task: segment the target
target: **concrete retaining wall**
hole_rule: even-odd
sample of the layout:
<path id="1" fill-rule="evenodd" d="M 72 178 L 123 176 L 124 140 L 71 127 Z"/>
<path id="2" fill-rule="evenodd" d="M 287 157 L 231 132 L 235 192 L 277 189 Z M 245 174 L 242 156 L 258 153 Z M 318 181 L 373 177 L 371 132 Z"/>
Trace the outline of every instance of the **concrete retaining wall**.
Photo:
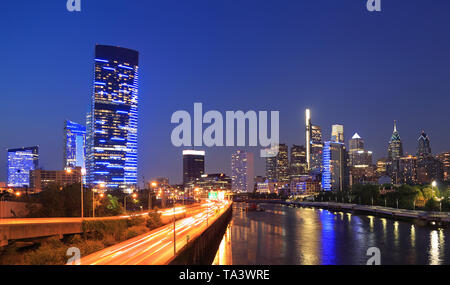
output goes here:
<path id="1" fill-rule="evenodd" d="M 228 210 L 211 225 L 199 236 L 182 249 L 180 251 L 176 257 L 168 265 L 211 265 L 213 261 L 218 248 L 222 240 L 229 222 L 232 217 L 232 206 L 230 206 Z"/>

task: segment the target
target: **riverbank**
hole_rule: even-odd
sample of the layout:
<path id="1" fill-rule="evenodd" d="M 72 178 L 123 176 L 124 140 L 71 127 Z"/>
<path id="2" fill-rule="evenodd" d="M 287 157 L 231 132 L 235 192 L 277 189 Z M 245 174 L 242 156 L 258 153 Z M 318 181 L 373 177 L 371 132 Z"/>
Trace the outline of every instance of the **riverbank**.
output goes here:
<path id="1" fill-rule="evenodd" d="M 445 226 L 450 227 L 450 213 L 446 212 L 435 212 L 416 210 L 410 210 L 379 206 L 363 205 L 346 203 L 326 202 L 291 202 L 280 200 L 250 200 L 246 202 L 261 203 L 269 203 L 297 207 L 309 207 L 320 208 L 335 211 L 339 211 L 355 213 L 369 214 L 382 217 L 394 219 L 412 221 L 417 224 L 427 226 Z"/>
<path id="2" fill-rule="evenodd" d="M 437 226 L 450 226 L 450 213 L 444 212 L 432 212 L 416 210 L 410 210 L 387 207 L 366 205 L 362 205 L 346 203 L 324 202 L 286 202 L 283 204 L 300 207 L 315 207 L 335 211 L 340 211 L 356 213 L 370 214 L 394 219 L 409 220 L 422 225 Z"/>

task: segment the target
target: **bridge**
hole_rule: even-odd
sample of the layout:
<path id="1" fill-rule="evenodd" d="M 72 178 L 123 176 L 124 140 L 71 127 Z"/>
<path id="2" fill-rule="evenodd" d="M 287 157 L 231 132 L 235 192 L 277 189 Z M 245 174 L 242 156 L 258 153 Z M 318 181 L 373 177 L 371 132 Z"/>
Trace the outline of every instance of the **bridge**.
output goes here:
<path id="1" fill-rule="evenodd" d="M 61 238 L 65 235 L 78 234 L 83 232 L 83 221 L 93 221 L 110 220 L 127 219 L 133 216 L 143 216 L 149 214 L 149 212 L 142 212 L 132 215 L 126 215 L 110 217 L 88 218 L 31 218 L 9 219 L 0 219 L 0 247 L 8 245 L 9 241 L 19 240 L 28 240 L 39 239 L 48 237 L 57 236 Z M 163 223 L 169 223 L 173 218 L 173 208 L 160 211 L 161 215 L 161 219 Z M 179 211 L 174 213 L 177 219 L 197 213 L 197 211 L 188 212 L 184 211 Z"/>

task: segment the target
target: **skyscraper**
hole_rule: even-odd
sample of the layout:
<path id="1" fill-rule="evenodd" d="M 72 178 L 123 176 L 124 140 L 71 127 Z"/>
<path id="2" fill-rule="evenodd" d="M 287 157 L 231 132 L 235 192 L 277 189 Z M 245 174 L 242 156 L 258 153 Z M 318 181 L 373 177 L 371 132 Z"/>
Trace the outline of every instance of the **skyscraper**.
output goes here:
<path id="1" fill-rule="evenodd" d="M 38 168 L 38 161 L 39 155 L 38 146 L 34 146 L 32 147 L 21 148 L 13 149 L 8 149 L 8 187 L 30 187 L 30 171 L 34 170 Z"/>
<path id="2" fill-rule="evenodd" d="M 362 138 L 361 138 L 356 132 L 350 141 L 349 139 L 349 166 L 364 167 L 366 167 L 372 165 L 372 152 L 370 151 L 366 151 L 364 148 L 364 142 Z"/>
<path id="3" fill-rule="evenodd" d="M 118 47 L 98 45 L 95 48 L 95 79 L 90 112 L 87 117 L 87 138 L 86 157 L 87 183 L 94 185 L 105 183 L 107 188 L 125 190 L 133 188 L 137 185 L 137 163 L 138 101 L 138 61 L 139 55 L 137 51 Z"/>
<path id="4" fill-rule="evenodd" d="M 200 179 L 205 172 L 205 151 L 187 150 L 183 150 L 183 183 L 185 186 L 190 183 L 195 183 L 196 180 Z"/>
<path id="5" fill-rule="evenodd" d="M 284 184 L 289 183 L 289 165 L 288 152 L 288 148 L 286 144 L 280 144 L 278 145 L 266 150 L 269 153 L 273 152 L 278 149 L 278 154 L 274 156 L 270 156 L 266 158 L 266 173 L 267 179 L 271 182 L 279 182 Z"/>
<path id="6" fill-rule="evenodd" d="M 276 173 L 277 181 L 283 184 L 285 184 L 289 183 L 290 178 L 289 173 L 289 165 L 288 152 L 288 148 L 286 144 L 279 144 L 279 151 L 277 156 L 277 160 Z"/>
<path id="7" fill-rule="evenodd" d="M 311 165 L 311 119 L 311 114 L 309 109 L 306 109 L 305 116 L 305 137 L 306 155 L 307 165 L 307 169 L 309 172 Z"/>
<path id="8" fill-rule="evenodd" d="M 307 173 L 306 151 L 305 147 L 303 146 L 294 145 L 291 147 L 290 162 L 290 173 L 291 179 L 295 177 L 298 177 Z"/>
<path id="9" fill-rule="evenodd" d="M 269 155 L 266 158 L 266 175 L 267 179 L 271 182 L 275 182 L 277 179 L 277 156 L 276 154 L 278 150 L 278 146 L 273 146 L 270 148 L 266 149 L 266 151 Z"/>
<path id="10" fill-rule="evenodd" d="M 66 121 L 64 128 L 64 157 L 63 155 L 64 163 L 63 161 L 64 168 L 74 168 L 78 167 L 85 168 L 85 150 L 86 130 L 85 126 L 76 123 L 71 121 Z"/>
<path id="11" fill-rule="evenodd" d="M 231 175 L 232 192 L 245 192 L 249 193 L 253 192 L 254 188 L 254 157 L 252 153 L 246 152 L 239 150 L 232 155 L 231 168 L 232 177 Z"/>
<path id="12" fill-rule="evenodd" d="M 342 143 L 344 143 L 344 126 L 342 125 L 332 125 L 332 128 L 331 141 Z"/>
<path id="13" fill-rule="evenodd" d="M 323 150 L 322 131 L 320 127 L 318 126 L 312 125 L 311 130 L 311 150 L 310 167 L 310 171 L 313 172 L 317 173 L 321 172 L 322 168 L 322 154 Z"/>
<path id="14" fill-rule="evenodd" d="M 397 179 L 396 183 L 402 183 L 412 185 L 417 184 L 417 157 L 410 155 L 411 156 L 401 157 L 399 160 L 399 169 L 398 174 L 396 178 Z"/>
<path id="15" fill-rule="evenodd" d="M 403 156 L 403 148 L 401 139 L 397 129 L 396 120 L 394 123 L 394 130 L 392 135 L 389 141 L 388 150 L 388 158 L 392 161 L 396 161 L 401 157 Z"/>
<path id="16" fill-rule="evenodd" d="M 346 149 L 344 144 L 330 141 L 326 141 L 324 145 L 323 156 L 323 164 L 322 183 L 322 187 L 324 191 L 342 191 L 347 190 L 349 183 L 349 173 L 347 163 L 348 158 Z"/>
<path id="17" fill-rule="evenodd" d="M 421 159 L 432 155 L 431 151 L 430 142 L 429 138 L 423 130 L 422 132 L 418 139 L 417 154 L 418 159 Z"/>

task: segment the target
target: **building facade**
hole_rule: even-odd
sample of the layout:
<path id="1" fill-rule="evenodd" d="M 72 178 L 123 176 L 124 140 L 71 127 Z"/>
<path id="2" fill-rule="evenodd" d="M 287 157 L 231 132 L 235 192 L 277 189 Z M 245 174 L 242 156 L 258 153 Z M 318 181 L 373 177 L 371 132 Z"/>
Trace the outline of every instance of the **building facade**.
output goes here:
<path id="1" fill-rule="evenodd" d="M 423 130 L 422 132 L 418 139 L 417 150 L 417 157 L 418 159 L 422 159 L 424 158 L 432 155 L 429 137 L 427 135 Z"/>
<path id="2" fill-rule="evenodd" d="M 348 157 L 346 148 L 344 144 L 330 141 L 324 143 L 323 158 L 322 186 L 323 191 L 344 191 L 348 189 L 349 183 Z"/>
<path id="3" fill-rule="evenodd" d="M 311 113 L 310 109 L 306 109 L 305 116 L 305 142 L 306 150 L 307 170 L 310 172 L 320 173 L 322 166 L 322 152 L 323 148 L 322 135 L 322 129 L 318 126 L 312 125 L 311 118 Z"/>
<path id="4" fill-rule="evenodd" d="M 302 175 L 307 174 L 306 150 L 304 146 L 293 145 L 291 148 L 290 159 L 290 176 L 291 180 L 296 177 L 298 177 Z"/>
<path id="5" fill-rule="evenodd" d="M 344 126 L 342 125 L 332 125 L 332 128 L 331 141 L 342 143 L 344 143 Z"/>
<path id="6" fill-rule="evenodd" d="M 188 150 L 184 150 L 182 154 L 183 154 L 183 183 L 185 187 L 189 184 L 195 184 L 196 181 L 200 179 L 205 172 L 205 151 Z"/>
<path id="7" fill-rule="evenodd" d="M 65 121 L 64 132 L 64 145 L 63 164 L 64 168 L 73 168 L 78 167 L 85 168 L 85 154 L 86 132 L 86 127 L 80 124 L 70 121 Z"/>
<path id="8" fill-rule="evenodd" d="M 294 178 L 292 178 L 290 185 L 290 194 L 294 196 L 309 196 L 314 195 L 319 193 L 321 189 L 319 180 L 317 180 L 317 176 L 311 175 L 302 175 Z"/>
<path id="9" fill-rule="evenodd" d="M 398 176 L 396 177 L 397 183 L 413 185 L 417 184 L 418 180 L 417 179 L 417 157 L 410 155 L 409 156 L 405 156 L 400 158 L 399 161 L 399 167 Z"/>
<path id="10" fill-rule="evenodd" d="M 269 153 L 278 153 L 273 156 L 266 157 L 266 175 L 268 180 L 272 182 L 276 182 L 279 184 L 285 184 L 289 183 L 289 165 L 288 152 L 288 148 L 286 144 L 280 144 L 278 145 L 266 150 L 268 154 Z"/>
<path id="11" fill-rule="evenodd" d="M 321 172 L 322 168 L 322 163 L 323 147 L 324 147 L 322 139 L 322 131 L 320 127 L 318 126 L 313 125 L 311 128 L 311 153 L 310 172 L 319 173 Z"/>
<path id="12" fill-rule="evenodd" d="M 444 181 L 450 181 L 450 152 L 444 152 L 437 155 L 437 159 L 442 163 L 443 169 L 443 177 Z"/>
<path id="13" fill-rule="evenodd" d="M 51 185 L 62 186 L 70 185 L 80 183 L 81 179 L 81 167 L 75 167 L 69 172 L 65 170 L 51 171 L 39 169 L 34 170 L 30 171 L 30 186 L 37 194 L 43 190 L 47 187 Z"/>
<path id="14" fill-rule="evenodd" d="M 233 192 L 243 192 L 252 193 L 254 189 L 254 158 L 253 153 L 244 152 L 244 151 L 239 150 L 232 155 L 231 168 L 231 183 Z"/>
<path id="15" fill-rule="evenodd" d="M 30 171 L 38 169 L 39 165 L 39 146 L 32 146 L 34 147 L 29 147 L 13 149 L 7 149 L 8 155 L 8 187 L 30 187 Z"/>
<path id="16" fill-rule="evenodd" d="M 87 183 L 91 185 L 105 184 L 108 189 L 126 191 L 135 188 L 137 184 L 137 178 L 138 156 L 137 152 L 138 122 L 138 81 L 139 55 L 137 51 L 118 47 L 98 45 L 95 47 L 94 80 L 94 88 L 90 111 L 87 117 L 86 176 Z"/>

